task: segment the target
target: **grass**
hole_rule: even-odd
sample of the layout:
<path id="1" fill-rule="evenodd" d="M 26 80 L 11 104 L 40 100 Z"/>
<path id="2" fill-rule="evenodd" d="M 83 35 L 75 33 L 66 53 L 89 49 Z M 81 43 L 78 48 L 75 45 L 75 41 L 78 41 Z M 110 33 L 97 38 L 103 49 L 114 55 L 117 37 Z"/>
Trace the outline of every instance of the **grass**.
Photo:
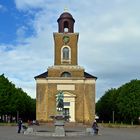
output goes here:
<path id="1" fill-rule="evenodd" d="M 99 125 L 104 127 L 115 128 L 135 128 L 139 125 L 133 125 L 120 123 L 100 123 Z"/>
<path id="2" fill-rule="evenodd" d="M 2 122 L 1 121 L 0 126 L 16 126 L 18 124 L 16 123 L 6 123 Z"/>

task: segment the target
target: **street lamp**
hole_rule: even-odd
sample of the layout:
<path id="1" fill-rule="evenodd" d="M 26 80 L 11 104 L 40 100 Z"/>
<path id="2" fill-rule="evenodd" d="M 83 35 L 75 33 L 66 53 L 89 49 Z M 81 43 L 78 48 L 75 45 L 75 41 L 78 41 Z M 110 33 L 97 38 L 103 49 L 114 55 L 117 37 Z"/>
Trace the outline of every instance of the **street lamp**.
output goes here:
<path id="1" fill-rule="evenodd" d="M 114 124 L 115 118 L 114 120 L 115 111 L 113 111 L 112 114 L 112 120 Z"/>

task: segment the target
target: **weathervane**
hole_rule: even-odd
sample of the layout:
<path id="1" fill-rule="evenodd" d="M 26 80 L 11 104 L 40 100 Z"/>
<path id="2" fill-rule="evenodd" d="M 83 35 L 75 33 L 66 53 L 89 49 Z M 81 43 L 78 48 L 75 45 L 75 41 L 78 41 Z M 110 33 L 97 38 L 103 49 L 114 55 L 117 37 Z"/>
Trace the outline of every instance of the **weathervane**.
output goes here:
<path id="1" fill-rule="evenodd" d="M 64 12 L 68 12 L 68 9 L 65 5 Z"/>

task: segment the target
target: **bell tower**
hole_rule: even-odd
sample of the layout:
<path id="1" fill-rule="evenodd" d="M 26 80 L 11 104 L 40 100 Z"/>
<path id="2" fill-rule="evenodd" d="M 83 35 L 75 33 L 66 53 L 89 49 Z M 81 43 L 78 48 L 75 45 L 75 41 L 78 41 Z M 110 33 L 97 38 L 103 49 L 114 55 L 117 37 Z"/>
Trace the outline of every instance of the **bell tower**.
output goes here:
<path id="1" fill-rule="evenodd" d="M 74 23 L 75 21 L 70 13 L 66 12 L 65 12 L 61 14 L 57 21 L 58 23 L 58 28 L 59 26 L 58 31 L 60 33 L 68 32 L 71 33 L 75 32 L 74 31 Z"/>
<path id="2" fill-rule="evenodd" d="M 58 33 L 54 33 L 54 47 L 55 52 L 54 65 L 76 65 L 78 64 L 77 59 L 77 48 L 78 38 L 79 34 L 78 33 L 74 33 L 74 23 L 75 21 L 71 14 L 67 12 L 65 12 L 61 14 L 57 21 L 58 23 Z"/>

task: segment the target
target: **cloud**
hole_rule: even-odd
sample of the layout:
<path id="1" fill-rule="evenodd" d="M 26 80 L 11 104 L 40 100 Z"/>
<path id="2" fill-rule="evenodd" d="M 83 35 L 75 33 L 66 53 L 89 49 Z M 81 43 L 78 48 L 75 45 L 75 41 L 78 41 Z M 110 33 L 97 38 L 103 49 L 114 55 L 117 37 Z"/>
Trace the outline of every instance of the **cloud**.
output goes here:
<path id="1" fill-rule="evenodd" d="M 12 45 L 2 44 L 0 46 L 0 61 L 1 73 L 5 73 L 16 85 L 22 87 L 24 91 L 28 91 L 31 96 L 35 98 L 35 82 L 33 77 L 47 70 L 48 66 L 53 65 L 54 53 L 53 49 L 54 45 L 53 40 L 53 32 L 57 32 L 57 19 L 62 12 L 65 6 L 68 7 L 70 13 L 72 14 L 76 21 L 75 24 L 75 32 L 79 32 L 78 52 L 78 56 L 79 64 L 84 67 L 86 71 L 98 77 L 97 82 L 97 93 L 96 97 L 99 99 L 104 93 L 108 88 L 117 87 L 124 83 L 130 80 L 135 78 L 139 78 L 139 71 L 140 67 L 139 63 L 140 41 L 139 43 L 140 33 L 140 22 L 139 13 L 140 11 L 139 6 L 140 2 L 136 0 L 132 1 L 128 0 L 105 0 L 107 1 L 101 0 L 87 0 L 89 1 L 81 0 L 80 2 L 76 0 L 67 1 L 63 0 L 59 0 L 59 4 L 53 1 L 47 0 L 25 0 L 23 1 L 19 0 L 15 0 L 16 7 L 20 12 L 23 11 L 23 14 L 29 15 L 32 14 L 31 19 L 25 19 L 28 26 L 24 24 L 20 27 L 17 28 L 17 45 L 11 44 Z M 32 29 L 32 34 L 27 36 L 27 33 L 30 28 Z"/>
<path id="2" fill-rule="evenodd" d="M 26 34 L 27 27 L 23 26 L 21 27 L 19 27 L 16 32 L 17 38 L 18 41 L 21 42 L 22 42 L 22 41 L 25 37 L 25 32 Z"/>
<path id="3" fill-rule="evenodd" d="M 26 46 L 24 45 L 22 46 L 18 45 L 16 49 L 8 51 L 5 51 L 5 49 L 1 50 L 0 53 L 0 61 L 1 73 L 5 73 L 6 76 L 18 87 L 24 88 L 22 89 L 28 92 L 29 91 L 30 91 L 29 94 L 33 97 L 35 97 L 35 83 L 34 76 L 35 76 L 46 70 L 47 70 L 47 63 L 48 65 L 52 62 L 49 57 L 47 60 L 47 52 L 45 56 L 45 50 L 43 55 L 43 52 L 39 51 L 31 46 L 27 45 Z M 42 50 L 42 46 L 37 46 L 41 48 Z M 0 48 L 2 48 L 1 45 Z"/>
<path id="4" fill-rule="evenodd" d="M 29 26 L 24 25 L 18 28 L 16 32 L 17 36 L 16 41 L 17 39 L 17 44 L 15 45 L 10 44 L 12 45 L 2 44 L 0 46 L 0 66 L 1 68 L 0 73 L 5 73 L 6 76 L 18 86 L 16 87 L 20 87 L 27 92 L 33 97 L 35 97 L 35 83 L 34 76 L 35 76 L 47 70 L 47 66 L 52 65 L 53 61 L 53 41 L 52 28 L 48 22 L 50 22 L 49 18 L 46 14 L 45 12 L 41 11 L 34 15 L 34 20 L 32 19 L 31 18 L 28 24 Z M 34 34 L 31 34 L 31 36 L 26 36 L 29 27 L 33 28 Z"/>
<path id="5" fill-rule="evenodd" d="M 24 11 L 25 9 L 25 11 L 31 9 L 35 9 L 38 8 L 36 9 L 40 8 L 44 8 L 45 4 L 46 6 L 46 1 L 44 0 L 25 0 L 23 1 L 19 0 L 15 0 L 15 2 L 17 9 L 22 10 Z"/>

